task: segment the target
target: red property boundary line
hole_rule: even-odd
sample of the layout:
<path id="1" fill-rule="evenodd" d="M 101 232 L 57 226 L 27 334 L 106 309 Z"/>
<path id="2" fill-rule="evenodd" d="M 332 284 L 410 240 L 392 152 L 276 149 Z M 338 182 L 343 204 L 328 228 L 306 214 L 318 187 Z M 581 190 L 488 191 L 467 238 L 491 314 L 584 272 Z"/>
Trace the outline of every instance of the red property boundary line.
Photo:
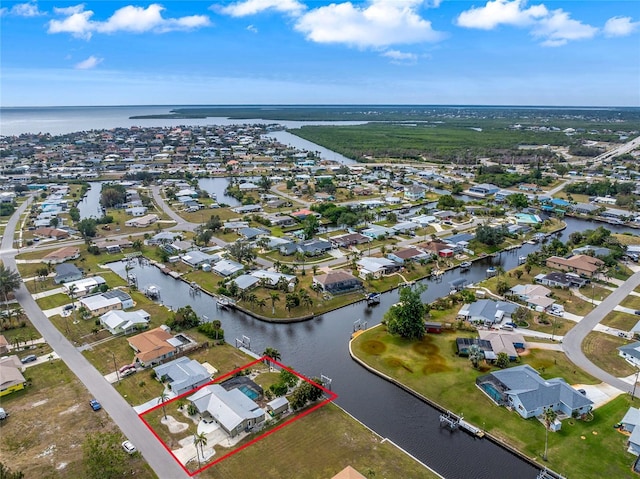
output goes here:
<path id="1" fill-rule="evenodd" d="M 290 368 L 271 358 L 265 356 L 234 370 L 197 388 L 184 393 L 168 401 L 159 404 L 137 415 L 147 427 L 174 459 L 182 468 L 186 474 L 192 477 L 198 474 L 231 456 L 239 452 L 290 424 L 298 420 L 333 401 L 338 397 L 337 394 L 314 382 Z M 243 445 L 195 471 L 191 472 L 187 469 L 186 465 L 179 461 L 172 451 L 148 422 L 144 417 L 145 415 L 195 393 L 200 389 L 209 385 L 218 383 L 240 371 L 244 370 L 264 361 L 267 361 L 276 365 L 282 369 L 288 371 L 303 380 L 319 388 L 328 398 L 301 413 L 296 415 L 283 423 Z"/>

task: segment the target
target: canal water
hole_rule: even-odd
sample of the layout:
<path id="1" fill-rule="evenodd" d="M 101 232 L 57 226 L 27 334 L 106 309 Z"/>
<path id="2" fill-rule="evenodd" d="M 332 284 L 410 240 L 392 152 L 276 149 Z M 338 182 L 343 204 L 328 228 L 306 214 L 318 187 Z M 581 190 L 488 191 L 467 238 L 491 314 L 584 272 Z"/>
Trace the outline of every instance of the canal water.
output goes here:
<path id="1" fill-rule="evenodd" d="M 235 345 L 235 338 L 250 337 L 252 351 L 259 354 L 267 347 L 274 347 L 280 352 L 284 363 L 309 376 L 324 375 L 332 379 L 332 390 L 338 394 L 337 403 L 355 417 L 383 436 L 387 437 L 448 479 L 488 478 L 536 478 L 536 469 L 509 452 L 486 439 L 477 439 L 460 431 L 452 433 L 439 427 L 439 412 L 403 390 L 367 371 L 352 360 L 348 352 L 348 343 L 356 320 L 366 321 L 368 327 L 378 324 L 389 307 L 398 300 L 398 291 L 382 294 L 381 305 L 369 308 L 362 302 L 342 308 L 302 323 L 280 324 L 262 322 L 238 311 L 217 310 L 213 299 L 204 294 L 191 295 L 189 285 L 165 275 L 153 266 L 136 265 L 132 272 L 137 276 L 140 289 L 152 283 L 161 289 L 161 301 L 175 309 L 190 304 L 199 315 L 221 320 L 227 342 Z M 444 274 L 441 281 L 424 280 L 429 288 L 423 294 L 423 301 L 430 302 L 449 293 L 449 281 L 462 277 L 473 283 L 485 279 L 488 266 L 501 264 L 505 269 L 515 268 L 519 257 L 535 251 L 539 245 L 528 245 L 474 263 L 470 271 L 463 273 L 456 269 Z M 571 232 L 594 228 L 599 225 L 567 217 L 567 228 L 557 236 L 566 243 Z M 124 263 L 111 263 L 110 267 L 121 276 L 125 276 Z M 634 231 L 623 227 L 612 227 L 617 232 Z"/>
<path id="2" fill-rule="evenodd" d="M 89 184 L 90 188 L 81 200 L 77 204 L 81 219 L 94 218 L 99 218 L 103 216 L 103 211 L 100 202 L 100 195 L 103 182 L 90 182 Z"/>

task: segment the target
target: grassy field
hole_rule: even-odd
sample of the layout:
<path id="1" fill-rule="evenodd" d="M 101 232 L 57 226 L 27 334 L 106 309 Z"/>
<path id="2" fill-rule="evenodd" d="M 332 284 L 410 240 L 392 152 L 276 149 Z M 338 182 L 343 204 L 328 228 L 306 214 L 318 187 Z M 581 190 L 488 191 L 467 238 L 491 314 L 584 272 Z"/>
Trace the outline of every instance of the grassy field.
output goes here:
<path id="1" fill-rule="evenodd" d="M 433 479 L 438 477 L 388 442 L 381 443 L 382 439 L 352 419 L 335 405 L 329 404 L 292 423 L 236 454 L 211 467 L 198 476 L 203 478 L 228 479 L 241 477 L 248 479 L 278 479 L 285 477 L 300 479 L 323 479 L 331 477 L 350 464 L 366 477 L 376 478 Z"/>
<path id="2" fill-rule="evenodd" d="M 448 409 L 458 413 L 464 413 L 465 419 L 513 445 L 525 454 L 539 461 L 544 448 L 545 428 L 535 419 L 524 420 L 517 414 L 495 405 L 475 385 L 475 379 L 478 375 L 487 373 L 491 368 L 485 366 L 482 371 L 473 370 L 467 358 L 458 358 L 453 351 L 454 334 L 428 335 L 421 341 L 407 341 L 387 334 L 384 327 L 376 327 L 358 336 L 353 343 L 353 352 L 372 367 L 396 379 Z M 629 468 L 635 458 L 625 452 L 625 437 L 613 429 L 612 425 L 621 419 L 630 403 L 628 397 L 621 396 L 595 412 L 593 421 L 565 420 L 560 432 L 549 434 L 549 468 L 569 477 L 600 478 L 605 474 L 611 477 L 621 478 L 632 477 Z M 562 353 L 539 350 L 533 350 L 521 360 L 529 364 L 541 373 L 544 378 L 563 377 L 571 384 L 580 383 L 596 384 L 596 380 L 575 368 Z"/>
<path id="3" fill-rule="evenodd" d="M 622 306 L 627 307 L 632 309 L 636 309 L 640 310 L 640 296 L 630 295 L 629 295 L 619 304 Z"/>
<path id="4" fill-rule="evenodd" d="M 104 432 L 118 430 L 104 410 L 93 412 L 88 403 L 90 395 L 63 362 L 58 360 L 28 368 L 24 375 L 32 382 L 24 391 L 20 391 L 0 399 L 0 406 L 10 412 L 10 417 L 0 424 L 0 455 L 4 464 L 10 466 L 14 471 L 21 470 L 27 478 L 75 479 L 84 476 L 82 446 L 85 434 L 89 432 Z M 138 478 L 151 478 L 155 477 L 140 455 L 129 458 L 132 475 Z"/>
<path id="5" fill-rule="evenodd" d="M 615 311 L 610 311 L 601 322 L 601 324 L 614 328 L 620 329 L 624 331 L 630 331 L 640 319 L 637 315 L 631 314 L 625 312 Z"/>
<path id="6" fill-rule="evenodd" d="M 630 342 L 620 337 L 613 336 L 599 332 L 593 331 L 586 336 L 582 346 L 583 352 L 592 362 L 602 369 L 618 377 L 627 376 L 632 374 L 636 371 L 631 365 L 618 355 L 617 347 L 627 344 Z"/>

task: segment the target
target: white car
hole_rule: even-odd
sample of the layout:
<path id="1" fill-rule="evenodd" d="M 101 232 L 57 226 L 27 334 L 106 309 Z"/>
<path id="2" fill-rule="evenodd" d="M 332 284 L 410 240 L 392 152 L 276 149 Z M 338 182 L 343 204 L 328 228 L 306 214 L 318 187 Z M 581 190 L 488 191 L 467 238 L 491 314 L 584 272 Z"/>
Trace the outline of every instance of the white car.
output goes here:
<path id="1" fill-rule="evenodd" d="M 128 440 L 127 440 L 122 443 L 122 445 L 123 449 L 129 454 L 133 454 L 138 451 L 137 450 L 135 446 Z"/>
<path id="2" fill-rule="evenodd" d="M 551 309 L 549 312 L 549 314 L 559 317 L 563 317 L 564 316 L 564 312 L 563 310 Z"/>

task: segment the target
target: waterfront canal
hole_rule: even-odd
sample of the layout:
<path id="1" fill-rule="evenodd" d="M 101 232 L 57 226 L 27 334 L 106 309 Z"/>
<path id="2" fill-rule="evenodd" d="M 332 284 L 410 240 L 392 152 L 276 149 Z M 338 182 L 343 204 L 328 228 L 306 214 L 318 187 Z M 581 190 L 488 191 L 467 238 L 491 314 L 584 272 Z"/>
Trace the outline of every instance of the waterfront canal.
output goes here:
<path id="1" fill-rule="evenodd" d="M 397 290 L 383 294 L 380 305 L 370 309 L 362 302 L 328 313 L 306 322 L 281 324 L 263 322 L 238 311 L 217 310 L 213 299 L 205 294 L 191 294 L 189 285 L 163 274 L 156 267 L 135 265 L 133 272 L 137 276 L 140 289 L 151 283 L 160 287 L 162 302 L 174 309 L 190 304 L 198 314 L 222 321 L 227 341 L 235 345 L 235 338 L 250 337 L 252 350 L 259 354 L 267 347 L 274 347 L 282 354 L 282 362 L 309 376 L 325 375 L 332 379 L 332 390 L 338 394 L 337 403 L 355 417 L 383 436 L 387 437 L 448 479 L 492 479 L 500 477 L 536 478 L 537 469 L 509 452 L 486 439 L 477 439 L 461 431 L 452 433 L 439 427 L 439 412 L 403 390 L 365 370 L 349 357 L 348 344 L 356 320 L 366 321 L 369 327 L 379 323 L 385 311 L 398 300 Z M 445 273 L 439 282 L 424 280 L 428 287 L 423 296 L 423 301 L 430 302 L 449 293 L 449 282 L 462 276 L 473 284 L 485 278 L 487 266 L 500 264 L 507 270 L 515 267 L 519 257 L 536 250 L 540 246 L 527 244 L 520 248 L 475 263 L 470 271 L 463 273 L 456 269 Z M 557 235 L 565 243 L 571 232 L 594 228 L 600 224 L 567 218 L 567 228 Z M 111 268 L 121 276 L 125 276 L 124 263 L 112 263 Z M 617 232 L 633 231 L 623 227 L 613 227 Z"/>

